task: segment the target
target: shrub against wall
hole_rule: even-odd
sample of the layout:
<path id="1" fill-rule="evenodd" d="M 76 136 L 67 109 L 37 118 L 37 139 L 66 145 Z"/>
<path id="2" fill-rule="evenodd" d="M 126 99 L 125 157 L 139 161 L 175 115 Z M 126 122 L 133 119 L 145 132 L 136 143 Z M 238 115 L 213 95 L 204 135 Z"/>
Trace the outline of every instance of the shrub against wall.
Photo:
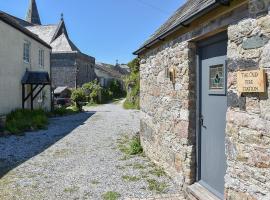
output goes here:
<path id="1" fill-rule="evenodd" d="M 86 96 L 84 90 L 81 88 L 77 88 L 79 89 L 74 89 L 72 92 L 71 99 L 75 104 L 76 107 L 80 110 L 82 110 L 82 103 L 86 101 Z"/>
<path id="2" fill-rule="evenodd" d="M 40 129 L 46 129 L 48 124 L 48 118 L 44 110 L 36 110 L 30 111 L 32 110 L 25 110 L 19 109 L 14 111 L 13 111 L 9 114 L 7 116 L 5 128 L 8 131 L 13 134 L 19 134 L 26 131 L 32 131 Z"/>
<path id="3" fill-rule="evenodd" d="M 127 92 L 127 97 L 125 102 L 124 103 L 124 107 L 127 109 L 139 109 L 140 88 L 140 75 L 139 70 L 140 72 L 139 63 L 139 59 L 137 58 L 128 63 L 128 65 L 131 71 L 131 74 L 125 78 L 125 84 Z"/>

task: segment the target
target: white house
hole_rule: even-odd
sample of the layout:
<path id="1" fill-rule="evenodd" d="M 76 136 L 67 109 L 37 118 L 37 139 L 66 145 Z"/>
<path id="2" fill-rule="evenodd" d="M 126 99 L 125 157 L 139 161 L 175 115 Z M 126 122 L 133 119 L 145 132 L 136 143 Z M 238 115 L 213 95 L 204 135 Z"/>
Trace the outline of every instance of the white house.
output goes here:
<path id="1" fill-rule="evenodd" d="M 20 25 L 12 18 L 14 17 L 0 11 L 0 38 L 1 36 L 0 45 L 0 116 L 4 115 L 17 108 L 27 108 L 31 109 L 42 108 L 47 110 L 51 109 L 50 62 L 51 47 L 37 36 Z"/>

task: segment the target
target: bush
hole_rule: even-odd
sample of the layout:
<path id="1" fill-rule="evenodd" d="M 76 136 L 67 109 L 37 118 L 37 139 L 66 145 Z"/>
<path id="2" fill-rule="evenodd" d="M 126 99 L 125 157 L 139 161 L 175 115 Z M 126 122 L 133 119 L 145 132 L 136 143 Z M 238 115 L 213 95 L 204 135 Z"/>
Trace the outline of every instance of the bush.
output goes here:
<path id="1" fill-rule="evenodd" d="M 32 131 L 42 129 L 46 129 L 48 124 L 48 118 L 45 112 L 46 111 L 40 110 L 33 110 L 35 111 L 18 109 L 14 111 L 7 115 L 7 118 L 5 128 L 8 131 L 13 134 L 19 134 L 26 131 Z"/>
<path id="2" fill-rule="evenodd" d="M 101 94 L 101 103 L 106 103 L 112 100 L 113 98 L 113 92 L 110 91 L 110 90 L 103 88 L 102 87 Z"/>
<path id="3" fill-rule="evenodd" d="M 86 96 L 84 90 L 81 88 L 77 88 L 79 89 L 74 89 L 72 92 L 71 96 L 71 100 L 75 103 L 75 105 L 78 109 L 80 112 L 82 109 L 82 103 L 86 101 Z"/>
<path id="4" fill-rule="evenodd" d="M 138 136 L 134 136 L 130 142 L 129 145 L 129 154 L 132 155 L 141 154 L 143 151 L 143 149 L 141 145 L 140 140 Z"/>
<path id="5" fill-rule="evenodd" d="M 131 74 L 127 77 L 126 76 L 125 82 L 126 90 L 128 91 L 126 100 L 124 103 L 124 108 L 127 109 L 139 109 L 139 104 L 140 104 L 139 100 L 140 92 L 140 83 L 139 64 L 139 60 L 137 59 L 135 59 L 129 63 L 128 64 L 131 70 Z"/>
<path id="6" fill-rule="evenodd" d="M 88 102 L 94 103 L 98 103 L 99 101 L 99 96 L 102 90 L 102 88 L 99 84 L 97 80 L 94 80 L 94 81 L 84 84 L 83 87 L 82 87 Z"/>
<path id="7" fill-rule="evenodd" d="M 111 80 L 109 87 L 109 91 L 112 92 L 113 96 L 113 98 L 117 98 L 125 96 L 125 93 L 122 88 L 121 83 L 117 80 L 113 80 L 112 82 Z"/>

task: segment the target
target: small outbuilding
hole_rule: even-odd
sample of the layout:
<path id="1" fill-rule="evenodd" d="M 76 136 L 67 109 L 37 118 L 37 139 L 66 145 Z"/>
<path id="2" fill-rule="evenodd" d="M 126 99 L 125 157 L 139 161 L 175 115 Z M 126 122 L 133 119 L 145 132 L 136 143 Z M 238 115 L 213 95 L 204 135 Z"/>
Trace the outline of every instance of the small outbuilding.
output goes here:
<path id="1" fill-rule="evenodd" d="M 270 0 L 188 0 L 165 23 L 134 53 L 140 57 L 140 79 L 141 87 L 140 91 L 141 123 L 141 142 L 147 155 L 160 166 L 164 167 L 170 176 L 175 180 L 190 199 L 217 199 L 240 200 L 270 199 L 270 91 L 269 87 L 270 73 Z"/>

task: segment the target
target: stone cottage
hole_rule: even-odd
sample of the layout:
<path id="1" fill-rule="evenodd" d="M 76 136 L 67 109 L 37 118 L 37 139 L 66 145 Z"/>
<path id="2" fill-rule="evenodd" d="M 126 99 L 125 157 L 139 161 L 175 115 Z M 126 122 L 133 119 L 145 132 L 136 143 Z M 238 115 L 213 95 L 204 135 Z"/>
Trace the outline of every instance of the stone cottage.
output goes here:
<path id="1" fill-rule="evenodd" d="M 109 64 L 98 62 L 96 62 L 95 68 L 95 72 L 98 78 L 98 80 L 101 86 L 104 87 L 109 87 L 111 81 L 116 80 L 120 82 L 122 86 L 123 89 L 125 89 L 124 84 L 124 79 L 127 74 L 129 74 L 129 72 L 125 69 L 127 68 L 121 68 L 120 66 L 116 65 L 116 66 Z"/>
<path id="2" fill-rule="evenodd" d="M 9 15 L 3 12 L 0 12 L 0 33 L 1 37 L 0 46 L 0 117 L 7 114 L 13 110 L 24 107 L 31 109 L 42 108 L 49 111 L 51 109 L 50 62 L 51 47 L 49 45 L 27 29 L 21 26 Z"/>
<path id="3" fill-rule="evenodd" d="M 218 199 L 241 200 L 270 199 L 270 91 L 269 87 L 270 65 L 270 0 L 188 0 L 151 37 L 134 53 L 140 57 L 141 83 L 141 141 L 147 155 L 170 174 L 190 199 Z"/>
<path id="4" fill-rule="evenodd" d="M 85 54 L 80 51 L 70 39 L 66 28 L 64 20 L 62 15 L 59 23 L 51 25 L 42 25 L 37 7 L 36 0 L 30 0 L 30 3 L 26 18 L 26 21 L 18 18 L 14 18 L 18 23 L 37 35 L 46 42 L 51 45 L 52 49 L 51 59 L 52 81 L 52 86 L 53 88 L 66 86 L 70 88 L 73 88 L 81 86 L 85 83 L 94 80 L 96 77 L 94 70 L 95 62 L 95 58 L 91 56 Z"/>

